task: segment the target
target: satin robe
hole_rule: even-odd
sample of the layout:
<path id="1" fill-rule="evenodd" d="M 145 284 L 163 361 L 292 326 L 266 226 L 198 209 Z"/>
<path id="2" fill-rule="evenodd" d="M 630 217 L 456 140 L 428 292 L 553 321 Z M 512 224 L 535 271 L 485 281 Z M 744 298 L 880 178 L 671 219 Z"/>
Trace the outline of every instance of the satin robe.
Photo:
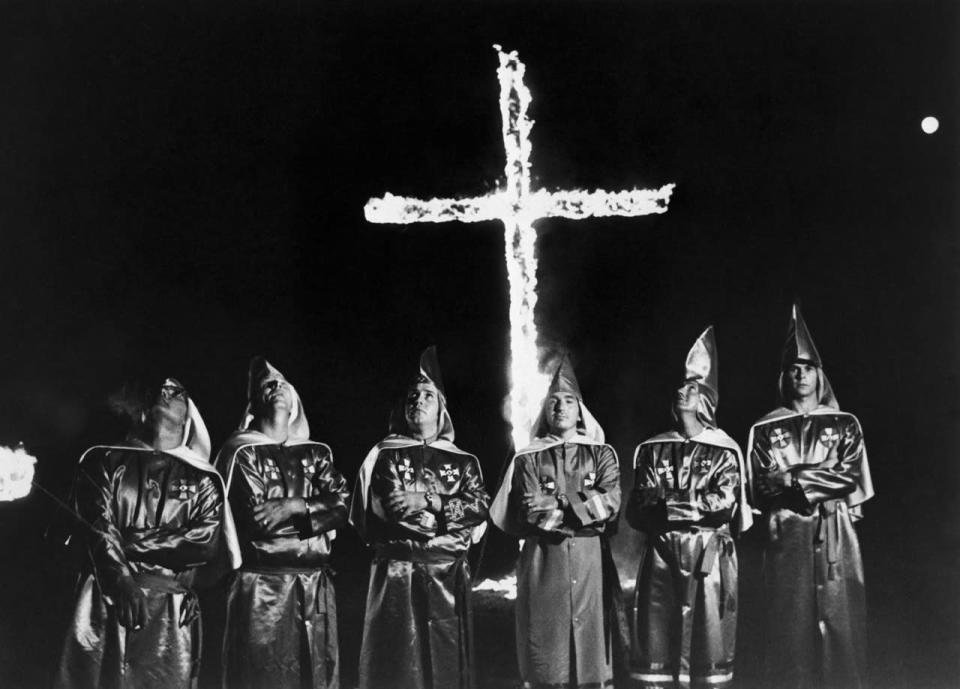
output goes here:
<path id="1" fill-rule="evenodd" d="M 370 482 L 370 512 L 366 520 L 369 541 L 374 545 L 360 662 L 360 689 L 469 689 L 474 686 L 469 566 L 466 559 L 474 527 L 486 520 L 489 502 L 476 457 L 420 444 L 400 449 L 384 449 L 379 452 Z M 397 520 L 385 508 L 386 497 L 394 490 L 421 491 L 432 490 L 438 494 L 443 507 L 437 516 L 426 510 Z"/>
<path id="2" fill-rule="evenodd" d="M 613 685 L 612 647 L 605 619 L 605 576 L 616 578 L 611 559 L 603 557 L 601 535 L 617 520 L 621 499 L 618 458 L 610 445 L 564 443 L 558 441 L 550 447 L 516 455 L 509 499 L 514 523 L 525 523 L 525 536 L 517 570 L 516 633 L 518 661 L 522 685 L 526 688 L 596 688 Z M 546 512 L 527 512 L 520 503 L 525 493 L 566 494 L 570 507 Z"/>
<path id="3" fill-rule="evenodd" d="M 214 559 L 218 552 L 224 500 L 220 479 L 166 453 L 129 448 L 97 448 L 89 452 L 80 465 L 76 494 L 76 510 L 101 536 L 89 535 L 89 558 L 79 583 L 77 604 L 54 685 L 61 689 L 186 689 L 195 686 L 200 664 L 200 610 L 192 585 L 195 568 Z M 120 577 L 132 576 L 147 597 L 147 620 L 143 630 L 131 631 L 120 626 L 113 600 Z"/>
<path id="4" fill-rule="evenodd" d="M 864 485 L 869 485 L 863 436 L 858 420 L 849 414 L 823 407 L 807 415 L 781 409 L 762 420 L 751 429 L 750 461 L 755 482 L 773 470 L 789 472 L 793 484 L 775 497 L 765 497 L 754 488 L 754 501 L 763 513 L 759 525 L 766 537 L 763 566 L 763 582 L 767 620 L 765 631 L 765 676 L 769 685 L 790 689 L 832 688 L 855 689 L 866 685 L 866 620 L 864 576 L 859 544 L 853 523 L 860 507 L 848 507 L 848 497 L 857 504 Z"/>
<path id="5" fill-rule="evenodd" d="M 729 448 L 706 444 L 671 433 L 672 439 L 655 438 L 638 446 L 634 485 L 627 511 L 628 523 L 646 534 L 637 577 L 633 634 L 635 642 L 632 675 L 633 685 L 650 689 L 697 686 L 727 687 L 733 678 L 737 616 L 737 559 L 729 524 L 735 510 L 742 481 L 738 456 Z"/>
<path id="6" fill-rule="evenodd" d="M 332 530 L 346 522 L 349 485 L 333 465 L 331 450 L 325 445 L 313 442 L 293 445 L 262 444 L 242 446 L 236 453 L 229 482 L 230 502 L 237 523 L 243 560 L 242 568 L 233 574 L 228 593 L 223 675 L 223 689 L 336 689 L 339 684 L 338 642 L 335 594 L 328 563 L 332 541 Z M 268 498 L 303 498 L 309 511 L 267 531 L 253 517 L 253 507 Z"/>

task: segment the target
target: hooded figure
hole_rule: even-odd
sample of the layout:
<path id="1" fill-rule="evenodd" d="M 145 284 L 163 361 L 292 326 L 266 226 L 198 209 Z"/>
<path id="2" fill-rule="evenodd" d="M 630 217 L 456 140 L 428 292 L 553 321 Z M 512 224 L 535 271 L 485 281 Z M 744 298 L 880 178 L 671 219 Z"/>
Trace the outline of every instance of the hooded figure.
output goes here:
<path id="1" fill-rule="evenodd" d="M 861 517 L 861 505 L 874 494 L 861 427 L 854 415 L 840 411 L 813 340 L 796 304 L 781 359 L 780 406 L 757 422 L 750 430 L 748 448 L 752 501 L 761 514 L 759 521 L 765 541 L 763 573 L 764 606 L 767 611 L 765 673 L 768 685 L 791 688 L 833 687 L 853 688 L 865 686 L 865 594 L 862 562 L 854 522 Z"/>
<path id="2" fill-rule="evenodd" d="M 535 427 L 536 439 L 512 458 L 491 508 L 491 520 L 499 529 L 524 539 L 517 571 L 516 638 L 520 677 L 523 687 L 601 687 L 612 683 L 618 626 L 619 581 L 606 542 L 606 533 L 616 525 L 620 504 L 619 463 L 614 449 L 604 443 L 604 432 L 586 407 L 569 359 L 564 356 L 553 376 Z"/>
<path id="3" fill-rule="evenodd" d="M 687 687 L 691 685 L 727 686 L 733 679 L 737 609 L 737 559 L 730 525 L 738 532 L 749 528 L 753 518 L 745 497 L 745 469 L 740 447 L 715 424 L 718 399 L 718 360 L 713 328 L 709 325 L 690 349 L 672 410 L 677 429 L 643 441 L 634 454 L 635 479 L 627 514 L 629 523 L 644 534 L 637 577 L 633 677 L 641 687 Z"/>
<path id="4" fill-rule="evenodd" d="M 373 551 L 361 653 L 359 679 L 361 689 L 471 689 L 473 682 L 468 548 L 483 534 L 489 501 L 477 458 L 454 445 L 454 431 L 445 396 L 434 346 L 422 353 L 419 368 L 409 379 L 404 398 L 390 416 L 389 435 L 368 453 L 358 476 L 349 519 Z"/>
<path id="5" fill-rule="evenodd" d="M 234 432 L 218 455 L 216 465 L 225 478 L 230 502 L 237 519 L 243 562 L 229 584 L 223 654 L 223 687 L 231 689 L 329 689 L 338 687 L 339 673 L 335 593 L 328 564 L 336 528 L 346 523 L 349 486 L 335 467 L 329 446 L 309 440 L 309 426 L 297 390 L 263 357 L 254 357 L 249 366 L 247 403 L 240 429 Z"/>
<path id="6" fill-rule="evenodd" d="M 223 482 L 209 461 L 210 439 L 196 405 L 179 382 L 169 377 L 139 409 L 139 422 L 123 444 L 90 448 L 81 456 L 75 493 L 77 513 L 89 524 L 88 555 L 78 587 L 78 600 L 54 686 L 59 688 L 190 688 L 196 685 L 200 663 L 200 611 L 193 585 L 196 569 L 222 556 L 232 564 L 239 563 L 239 550 Z"/>

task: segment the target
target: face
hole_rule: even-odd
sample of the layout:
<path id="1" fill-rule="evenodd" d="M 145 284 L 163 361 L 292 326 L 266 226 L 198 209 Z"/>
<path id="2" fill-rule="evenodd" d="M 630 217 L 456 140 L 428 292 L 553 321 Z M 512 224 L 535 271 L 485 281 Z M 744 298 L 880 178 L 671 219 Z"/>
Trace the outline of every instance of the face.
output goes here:
<path id="1" fill-rule="evenodd" d="M 785 373 L 790 391 L 793 393 L 794 398 L 799 399 L 805 398 L 816 394 L 818 381 L 817 367 L 809 362 L 797 361 L 787 368 Z"/>
<path id="2" fill-rule="evenodd" d="M 677 389 L 674 402 L 674 407 L 678 414 L 686 412 L 696 412 L 699 406 L 700 400 L 700 393 L 699 384 L 694 380 L 686 381 Z"/>
<path id="3" fill-rule="evenodd" d="M 291 410 L 293 403 L 293 395 L 291 387 L 287 381 L 277 378 L 263 380 L 259 388 L 259 400 L 261 407 L 265 407 L 269 408 Z"/>
<path id="4" fill-rule="evenodd" d="M 151 417 L 156 421 L 163 421 L 167 423 L 183 425 L 186 421 L 188 408 L 186 390 L 176 381 L 168 378 L 161 387 L 153 403 L 151 410 Z"/>
<path id="5" fill-rule="evenodd" d="M 439 394 L 435 386 L 429 383 L 419 383 L 408 390 L 405 405 L 405 416 L 407 421 L 411 426 L 420 427 L 438 422 L 439 410 Z"/>
<path id="6" fill-rule="evenodd" d="M 552 433 L 561 435 L 575 429 L 580 418 L 580 409 L 577 397 L 571 393 L 559 392 L 551 395 L 547 401 L 548 422 Z"/>

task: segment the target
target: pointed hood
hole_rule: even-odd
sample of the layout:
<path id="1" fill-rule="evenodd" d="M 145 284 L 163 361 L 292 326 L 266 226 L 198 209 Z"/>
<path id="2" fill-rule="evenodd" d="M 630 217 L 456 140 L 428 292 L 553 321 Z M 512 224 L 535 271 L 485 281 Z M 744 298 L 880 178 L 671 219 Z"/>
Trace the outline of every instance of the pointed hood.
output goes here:
<path id="1" fill-rule="evenodd" d="M 716 413 L 718 402 L 718 359 L 716 342 L 713 326 L 709 325 L 701 334 L 694 343 L 686 356 L 683 381 L 697 381 L 700 392 L 700 402 L 697 415 L 702 424 L 710 428 L 717 428 Z"/>
<path id="2" fill-rule="evenodd" d="M 209 463 L 212 449 L 209 433 L 197 407 L 188 394 L 187 399 L 187 415 L 182 446 L 198 455 Z M 184 387 L 173 378 L 167 378 L 163 385 L 173 384 Z"/>
<path id="3" fill-rule="evenodd" d="M 253 411 L 255 398 L 263 384 L 268 381 L 277 380 L 286 383 L 291 391 L 292 403 L 288 423 L 288 440 L 295 441 L 309 440 L 310 434 L 309 424 L 298 393 L 295 388 L 283 375 L 280 371 L 273 366 L 263 356 L 254 356 L 250 362 L 248 372 L 247 403 L 240 426 L 240 430 L 247 430 L 254 419 Z"/>
<path id="4" fill-rule="evenodd" d="M 422 352 L 420 357 L 417 371 L 408 377 L 404 389 L 404 393 L 401 397 L 398 404 L 392 409 L 389 421 L 389 434 L 394 435 L 409 436 L 409 429 L 405 414 L 406 398 L 406 392 L 418 384 L 430 384 L 437 390 L 439 411 L 438 430 L 438 438 L 453 442 L 455 433 L 450 415 L 448 411 L 439 363 L 436 345 L 431 345 Z"/>
<path id="5" fill-rule="evenodd" d="M 539 415 L 533 425 L 534 438 L 541 438 L 550 435 L 548 402 L 554 393 L 568 393 L 574 395 L 578 400 L 580 411 L 580 418 L 578 422 L 578 433 L 600 443 L 604 442 L 604 433 L 598 422 L 589 411 L 584 403 L 580 387 L 575 375 L 569 355 L 565 353 L 562 357 L 555 371 L 544 397 Z"/>
<path id="6" fill-rule="evenodd" d="M 781 372 L 778 386 L 781 402 L 785 406 L 789 406 L 790 397 L 785 372 L 794 363 L 798 361 L 809 363 L 817 367 L 818 377 L 818 403 L 838 410 L 839 407 L 831 386 L 823 370 L 822 360 L 806 324 L 802 316 L 799 305 L 795 303 L 792 309 L 791 318 L 786 339 L 781 356 Z"/>

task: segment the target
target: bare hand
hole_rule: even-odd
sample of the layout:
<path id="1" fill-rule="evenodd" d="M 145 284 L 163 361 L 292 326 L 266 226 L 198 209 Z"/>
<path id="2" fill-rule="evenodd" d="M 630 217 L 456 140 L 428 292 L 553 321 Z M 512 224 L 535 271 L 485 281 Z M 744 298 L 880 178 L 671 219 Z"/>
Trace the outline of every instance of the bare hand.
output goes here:
<path id="1" fill-rule="evenodd" d="M 538 493 L 525 493 L 522 502 L 523 506 L 527 512 L 543 512 L 552 511 L 559 508 L 559 502 L 555 496 Z"/>
<path id="2" fill-rule="evenodd" d="M 119 579 L 116 597 L 116 604 L 119 621 L 122 626 L 133 631 L 139 631 L 145 626 L 147 619 L 147 605 L 146 596 L 130 575 Z"/>
<path id="3" fill-rule="evenodd" d="M 306 502 L 301 498 L 272 498 L 254 506 L 252 513 L 254 519 L 263 530 L 270 531 L 294 516 L 306 514 Z"/>
<path id="4" fill-rule="evenodd" d="M 426 493 L 422 492 L 410 491 L 396 490 L 387 495 L 387 507 L 391 514 L 396 518 L 401 518 L 421 511 L 427 508 L 428 504 L 426 498 Z"/>

